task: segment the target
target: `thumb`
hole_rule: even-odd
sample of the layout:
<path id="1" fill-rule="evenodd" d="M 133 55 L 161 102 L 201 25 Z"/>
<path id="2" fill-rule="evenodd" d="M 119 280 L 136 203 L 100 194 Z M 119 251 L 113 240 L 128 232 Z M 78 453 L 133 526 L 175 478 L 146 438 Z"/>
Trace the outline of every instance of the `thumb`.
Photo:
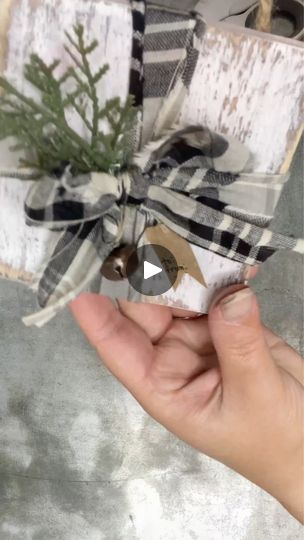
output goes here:
<path id="1" fill-rule="evenodd" d="M 224 389 L 248 395 L 249 389 L 261 391 L 263 386 L 268 393 L 270 386 L 279 375 L 264 336 L 263 326 L 261 322 L 258 303 L 255 295 L 249 287 L 239 290 L 228 290 L 213 306 L 209 314 L 209 326 L 214 345 L 219 359 L 222 375 Z"/>

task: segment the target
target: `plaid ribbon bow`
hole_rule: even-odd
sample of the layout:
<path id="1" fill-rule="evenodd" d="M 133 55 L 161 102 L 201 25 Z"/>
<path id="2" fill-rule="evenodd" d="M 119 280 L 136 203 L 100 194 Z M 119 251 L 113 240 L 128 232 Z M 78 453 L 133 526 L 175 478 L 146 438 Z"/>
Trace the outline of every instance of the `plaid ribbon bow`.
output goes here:
<path id="1" fill-rule="evenodd" d="M 242 145 L 236 142 L 232 148 L 225 138 L 199 126 L 191 126 L 182 130 L 175 131 L 148 146 L 143 152 L 136 156 L 130 169 L 115 176 L 104 173 L 93 173 L 89 175 L 73 177 L 68 170 L 60 179 L 46 178 L 34 185 L 27 198 L 26 211 L 28 222 L 57 230 L 65 229 L 51 259 L 46 266 L 39 284 L 39 303 L 45 310 L 29 318 L 31 322 L 44 321 L 89 285 L 99 271 L 103 262 L 114 249 L 119 246 L 125 230 L 133 228 L 133 242 L 137 243 L 147 224 L 152 225 L 161 222 L 193 244 L 206 248 L 223 256 L 251 265 L 263 262 L 278 249 L 289 249 L 300 252 L 300 241 L 277 234 L 258 226 L 233 217 L 218 209 L 221 205 L 216 196 L 218 188 L 230 185 L 247 176 L 221 171 L 235 157 L 237 143 L 240 172 L 246 164 L 248 154 Z M 133 225 L 136 220 L 141 225 L 135 229 Z M 134 211 L 126 213 L 126 209 Z"/>
<path id="2" fill-rule="evenodd" d="M 280 189 L 286 178 L 279 175 L 259 176 L 248 172 L 249 153 L 243 145 L 234 139 L 213 133 L 207 128 L 200 126 L 177 127 L 175 122 L 193 77 L 198 56 L 199 44 L 204 34 L 204 21 L 189 16 L 147 8 L 143 0 L 131 1 L 133 20 L 133 46 L 129 92 L 135 96 L 136 105 L 142 105 L 143 118 L 139 118 L 137 128 L 131 134 L 135 155 L 127 170 L 114 175 L 99 173 L 73 177 L 68 168 L 60 179 L 47 177 L 34 184 L 26 200 L 25 209 L 28 223 L 62 231 L 56 247 L 39 276 L 38 298 L 42 311 L 24 319 L 25 323 L 41 326 L 82 291 L 87 289 L 100 271 L 102 264 L 111 252 L 128 238 L 136 245 L 146 226 L 162 223 L 188 241 L 225 257 L 251 265 L 262 263 L 279 248 L 303 252 L 303 241 L 275 234 L 267 228 L 277 202 Z M 152 142 L 142 143 L 152 138 Z"/>

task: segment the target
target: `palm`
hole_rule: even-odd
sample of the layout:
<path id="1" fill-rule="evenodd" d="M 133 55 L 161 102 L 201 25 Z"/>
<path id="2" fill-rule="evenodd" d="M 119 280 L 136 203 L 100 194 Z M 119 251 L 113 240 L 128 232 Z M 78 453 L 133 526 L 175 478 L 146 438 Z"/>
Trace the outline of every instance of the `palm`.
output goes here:
<path id="1" fill-rule="evenodd" d="M 219 379 L 218 362 L 208 328 L 208 322 L 206 317 L 188 320 L 174 318 L 174 312 L 169 307 L 121 302 L 119 311 L 108 298 L 92 295 L 85 295 L 70 306 L 85 333 L 99 353 L 108 367 L 142 403 L 152 405 L 160 400 L 169 404 L 173 395 L 175 403 L 177 393 L 181 396 L 180 403 L 186 405 L 188 400 L 184 399 L 187 392 L 191 395 L 194 386 L 198 386 L 198 392 L 203 393 L 199 385 L 204 385 L 207 374 L 212 379 Z"/>
<path id="2" fill-rule="evenodd" d="M 92 295 L 85 295 L 72 304 L 72 309 L 82 328 L 109 368 L 138 399 L 155 415 L 154 407 L 161 409 L 160 403 L 178 410 L 179 416 L 205 406 L 216 388 L 221 393 L 221 378 L 217 356 L 208 327 L 208 320 L 206 316 L 189 320 L 173 317 L 181 312 L 162 306 L 121 302 L 119 311 L 108 298 Z M 269 330 L 265 329 L 265 338 L 274 358 L 281 369 L 295 375 L 299 379 L 298 355 Z"/>

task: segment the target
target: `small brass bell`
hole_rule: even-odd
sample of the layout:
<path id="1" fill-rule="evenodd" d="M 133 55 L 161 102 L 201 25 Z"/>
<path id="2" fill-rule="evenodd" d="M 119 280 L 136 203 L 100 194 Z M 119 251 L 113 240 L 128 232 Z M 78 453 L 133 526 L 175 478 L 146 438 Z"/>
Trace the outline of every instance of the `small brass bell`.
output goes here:
<path id="1" fill-rule="evenodd" d="M 136 248 L 133 244 L 130 246 L 126 246 L 120 247 L 115 249 L 106 260 L 102 266 L 101 271 L 102 276 L 111 281 L 121 281 L 128 277 L 126 272 L 128 260 L 130 256 Z"/>

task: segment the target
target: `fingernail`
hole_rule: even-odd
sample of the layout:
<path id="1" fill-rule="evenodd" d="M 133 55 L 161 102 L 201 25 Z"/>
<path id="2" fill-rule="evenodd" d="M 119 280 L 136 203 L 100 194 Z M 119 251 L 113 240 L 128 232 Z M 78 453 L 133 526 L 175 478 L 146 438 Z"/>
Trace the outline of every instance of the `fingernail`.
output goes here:
<path id="1" fill-rule="evenodd" d="M 250 288 L 246 288 L 239 291 L 223 299 L 220 303 L 220 308 L 224 319 L 229 322 L 241 320 L 249 314 L 252 308 L 254 295 Z"/>

